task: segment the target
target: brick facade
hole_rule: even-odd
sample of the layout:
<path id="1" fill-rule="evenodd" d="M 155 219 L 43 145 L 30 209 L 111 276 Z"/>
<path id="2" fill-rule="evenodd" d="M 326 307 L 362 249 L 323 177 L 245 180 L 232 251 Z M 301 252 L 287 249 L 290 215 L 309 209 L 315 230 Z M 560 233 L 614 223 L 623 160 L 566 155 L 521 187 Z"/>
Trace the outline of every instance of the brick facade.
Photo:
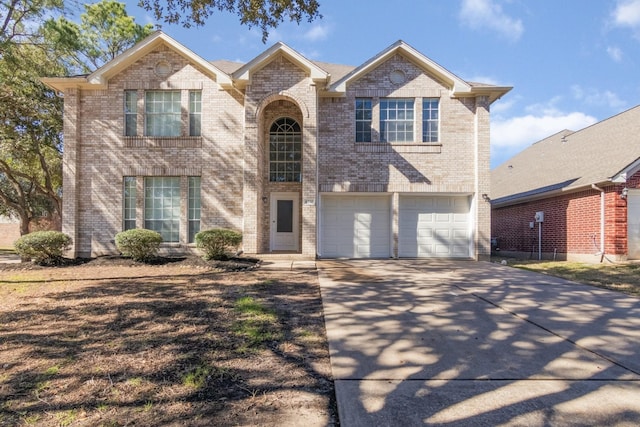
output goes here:
<path id="1" fill-rule="evenodd" d="M 242 231 L 244 253 L 265 253 L 271 251 L 271 195 L 284 192 L 298 194 L 298 253 L 314 258 L 316 253 L 320 194 L 345 193 L 385 193 L 392 201 L 393 254 L 397 256 L 398 204 L 399 194 L 443 194 L 470 197 L 473 239 L 473 258 L 481 259 L 489 256 L 490 206 L 480 197 L 489 191 L 489 99 L 484 93 L 453 97 L 451 84 L 431 74 L 410 54 L 399 51 L 347 85 L 344 93 L 330 93 L 327 82 L 319 83 L 317 77 L 285 49 L 276 51 L 250 71 L 250 77 L 242 84 L 222 84 L 207 66 L 194 60 L 170 43 L 160 43 L 108 77 L 101 87 L 64 83 L 65 127 L 63 231 L 74 238 L 73 256 L 92 256 L 115 253 L 114 235 L 123 229 L 123 183 L 125 177 L 136 177 L 136 227 L 145 227 L 145 177 L 180 177 L 180 242 L 163 245 L 168 250 L 187 250 L 192 247 L 187 241 L 187 183 L 190 176 L 201 176 L 201 229 L 224 227 Z M 302 182 L 269 182 L 269 127 L 282 116 L 295 120 L 302 128 Z M 145 137 L 145 90 L 180 90 L 182 110 L 182 135 L 178 137 Z M 410 98 L 415 100 L 414 143 L 381 143 L 379 135 L 379 100 L 385 97 Z M 421 104 L 424 97 L 439 98 L 440 138 L 437 144 L 422 143 Z M 355 143 L 355 97 L 370 97 L 373 102 L 373 142 Z M 202 91 L 202 136 L 188 136 L 188 94 L 190 90 Z M 124 136 L 124 90 L 137 92 L 137 136 Z M 156 68 L 160 63 L 169 65 L 168 75 L 158 75 Z M 405 79 L 394 83 L 389 75 L 400 71 Z"/>
<path id="2" fill-rule="evenodd" d="M 497 208 L 492 211 L 492 237 L 496 239 L 501 253 L 534 258 L 538 258 L 538 224 L 534 223 L 532 229 L 529 224 L 534 221 L 535 212 L 544 211 L 544 221 L 542 225 L 542 255 L 544 259 L 561 259 L 591 261 L 599 261 L 602 257 L 601 248 L 601 193 L 593 188 L 538 200 Z M 627 249 L 627 202 L 621 195 L 623 188 L 640 188 L 640 171 L 623 184 L 603 185 L 605 204 L 604 257 L 610 261 L 626 259 Z"/>

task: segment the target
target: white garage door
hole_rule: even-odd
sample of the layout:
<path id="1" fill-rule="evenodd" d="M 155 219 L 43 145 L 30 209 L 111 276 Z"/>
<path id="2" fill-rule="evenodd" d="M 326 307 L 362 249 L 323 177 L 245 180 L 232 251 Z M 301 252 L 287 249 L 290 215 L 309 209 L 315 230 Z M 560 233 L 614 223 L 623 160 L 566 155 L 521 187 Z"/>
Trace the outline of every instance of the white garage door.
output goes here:
<path id="1" fill-rule="evenodd" d="M 469 215 L 470 207 L 469 196 L 399 196 L 399 257 L 439 257 L 466 258 L 470 256 L 470 240 Z"/>
<path id="2" fill-rule="evenodd" d="M 321 211 L 321 251 L 320 255 L 325 258 L 345 257 L 350 258 L 386 258 L 390 256 L 390 198 L 386 196 L 350 196 L 323 196 Z"/>
<path id="3" fill-rule="evenodd" d="M 627 198 L 627 209 L 628 257 L 630 259 L 640 259 L 640 190 L 629 190 Z"/>

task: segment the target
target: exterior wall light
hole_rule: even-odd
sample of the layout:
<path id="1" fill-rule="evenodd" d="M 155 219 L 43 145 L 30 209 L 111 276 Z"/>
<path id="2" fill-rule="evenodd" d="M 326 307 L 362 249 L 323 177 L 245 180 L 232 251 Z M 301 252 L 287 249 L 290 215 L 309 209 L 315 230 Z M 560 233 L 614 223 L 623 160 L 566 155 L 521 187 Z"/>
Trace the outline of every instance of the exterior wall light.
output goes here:
<path id="1" fill-rule="evenodd" d="M 482 197 L 485 202 L 490 202 L 491 200 L 489 196 L 485 193 L 484 194 L 483 192 Z"/>
<path id="2" fill-rule="evenodd" d="M 620 196 L 622 199 L 626 199 L 628 194 L 628 188 L 626 187 L 622 189 Z"/>

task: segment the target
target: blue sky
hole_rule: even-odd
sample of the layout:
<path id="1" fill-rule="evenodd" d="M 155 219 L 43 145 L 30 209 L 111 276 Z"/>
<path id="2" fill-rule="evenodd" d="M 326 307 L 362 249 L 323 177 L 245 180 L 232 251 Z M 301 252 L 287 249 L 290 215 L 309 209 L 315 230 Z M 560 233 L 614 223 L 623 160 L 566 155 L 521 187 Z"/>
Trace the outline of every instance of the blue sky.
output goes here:
<path id="1" fill-rule="evenodd" d="M 237 16 L 221 12 L 210 19 L 204 27 L 183 28 L 179 26 L 162 24 L 162 30 L 207 60 L 224 59 L 244 62 L 249 61 L 275 42 L 282 41 L 310 59 L 352 65 L 359 65 L 396 41 L 401 39 L 465 80 L 512 86 L 513 90 L 492 106 L 492 167 L 499 165 L 515 154 L 538 140 L 564 129 L 578 130 L 640 104 L 640 0 L 396 0 L 392 1 L 366 0 L 319 0 L 322 19 L 299 25 L 287 23 L 272 31 L 266 44 L 261 43 L 261 31 L 240 25 Z M 140 23 L 156 23 L 151 14 L 138 7 L 135 0 L 128 0 L 127 11 Z"/>

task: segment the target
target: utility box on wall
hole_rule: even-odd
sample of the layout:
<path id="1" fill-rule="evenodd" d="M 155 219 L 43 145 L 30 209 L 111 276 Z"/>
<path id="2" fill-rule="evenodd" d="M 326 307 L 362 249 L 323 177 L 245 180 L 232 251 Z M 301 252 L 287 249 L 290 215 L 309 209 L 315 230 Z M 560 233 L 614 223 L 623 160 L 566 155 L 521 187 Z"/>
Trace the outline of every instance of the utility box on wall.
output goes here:
<path id="1" fill-rule="evenodd" d="M 535 221 L 535 222 L 540 223 L 544 222 L 544 213 L 543 211 L 539 211 L 537 212 L 536 212 L 534 217 Z"/>

